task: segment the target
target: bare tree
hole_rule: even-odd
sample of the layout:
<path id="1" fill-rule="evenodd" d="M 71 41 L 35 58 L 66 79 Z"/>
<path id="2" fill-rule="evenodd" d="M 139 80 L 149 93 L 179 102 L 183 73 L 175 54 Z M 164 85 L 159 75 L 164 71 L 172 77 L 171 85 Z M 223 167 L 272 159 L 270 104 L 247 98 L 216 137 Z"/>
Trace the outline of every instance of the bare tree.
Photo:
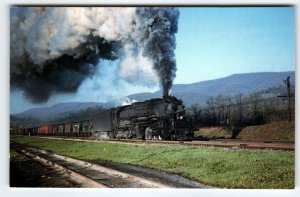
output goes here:
<path id="1" fill-rule="evenodd" d="M 218 95 L 215 99 L 215 103 L 218 113 L 218 123 L 222 125 L 224 125 L 225 121 L 224 123 L 225 119 L 224 121 L 225 115 L 225 109 L 226 105 L 225 103 L 225 99 L 224 95 L 220 95 L 222 94 Z"/>
<path id="2" fill-rule="evenodd" d="M 212 125 L 215 125 L 216 123 L 216 107 L 215 98 L 213 97 L 209 97 L 209 98 L 206 103 L 207 105 L 207 115 L 209 115 L 209 119 L 208 117 L 209 120 L 207 122 Z"/>
<path id="3" fill-rule="evenodd" d="M 194 104 L 190 106 L 188 112 L 188 113 L 192 118 L 194 123 L 194 127 L 196 127 L 196 128 L 200 126 L 202 122 L 201 116 L 202 112 L 202 110 L 201 106 L 197 104 Z"/>
<path id="4" fill-rule="evenodd" d="M 232 102 L 232 98 L 229 96 L 219 95 L 215 98 L 215 102 L 216 108 L 218 112 L 219 122 L 218 120 L 219 124 L 224 125 L 230 125 L 230 121 L 231 107 L 233 105 Z"/>
<path id="5" fill-rule="evenodd" d="M 260 112 L 259 103 L 261 99 L 261 95 L 258 93 L 254 93 L 250 95 L 249 94 L 248 101 L 248 106 L 250 122 L 255 125 L 257 124 L 261 124 L 263 122 L 262 115 Z"/>
<path id="6" fill-rule="evenodd" d="M 291 94 L 290 85 L 291 87 L 290 82 L 290 76 L 288 76 L 286 80 L 283 80 L 283 81 L 286 85 L 287 89 L 288 105 L 287 104 L 288 118 L 288 119 L 290 123 L 292 119 L 291 116 L 292 116 L 291 113 L 292 115 L 291 110 Z"/>
<path id="7" fill-rule="evenodd" d="M 237 122 L 238 126 L 241 126 L 243 123 L 243 110 L 244 112 L 243 107 L 243 95 L 244 94 L 240 93 L 239 94 L 235 96 L 234 100 L 235 100 L 236 109 L 237 113 Z"/>
<path id="8" fill-rule="evenodd" d="M 226 117 L 225 115 L 226 120 L 226 124 L 229 125 L 231 124 L 231 108 L 232 108 L 234 104 L 233 105 L 233 101 L 232 96 L 231 98 L 230 96 L 226 98 L 226 114 L 225 112 Z"/>

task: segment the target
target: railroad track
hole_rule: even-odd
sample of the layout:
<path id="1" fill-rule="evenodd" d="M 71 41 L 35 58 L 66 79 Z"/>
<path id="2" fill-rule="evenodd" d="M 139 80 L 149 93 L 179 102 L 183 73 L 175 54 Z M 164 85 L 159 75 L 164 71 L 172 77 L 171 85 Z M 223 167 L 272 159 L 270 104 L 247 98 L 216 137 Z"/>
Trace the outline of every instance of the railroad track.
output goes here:
<path id="1" fill-rule="evenodd" d="M 247 141 L 230 139 L 214 140 L 208 140 L 202 141 L 204 140 L 181 141 L 172 141 L 146 140 L 124 139 L 105 139 L 83 138 L 71 138 L 51 137 L 43 137 L 41 138 L 59 139 L 77 141 L 99 142 L 118 143 L 128 144 L 147 145 L 153 144 L 164 145 L 168 145 L 191 146 L 197 146 L 218 147 L 222 148 L 243 149 L 268 149 L 288 151 L 295 151 L 295 143 L 289 142 L 277 142 L 265 141 L 267 142 L 259 141 Z"/>
<path id="2" fill-rule="evenodd" d="M 224 140 L 202 141 L 150 141 L 128 140 L 106 140 L 104 141 L 115 143 L 139 144 L 151 144 L 170 145 L 191 146 L 197 146 L 218 147 L 222 148 L 243 149 L 271 149 L 275 150 L 294 151 L 295 147 L 294 143 L 278 143 L 274 142 L 270 143 L 260 142 L 240 141 Z"/>
<path id="3" fill-rule="evenodd" d="M 101 188 L 165 188 L 170 188 L 171 186 L 153 181 L 140 177 L 119 171 L 106 167 L 64 156 L 52 153 L 48 151 L 28 147 L 21 144 L 11 143 L 11 147 L 18 152 L 26 156 L 47 166 L 52 166 L 53 168 L 57 168 L 63 171 L 73 178 L 78 180 L 84 187 Z"/>

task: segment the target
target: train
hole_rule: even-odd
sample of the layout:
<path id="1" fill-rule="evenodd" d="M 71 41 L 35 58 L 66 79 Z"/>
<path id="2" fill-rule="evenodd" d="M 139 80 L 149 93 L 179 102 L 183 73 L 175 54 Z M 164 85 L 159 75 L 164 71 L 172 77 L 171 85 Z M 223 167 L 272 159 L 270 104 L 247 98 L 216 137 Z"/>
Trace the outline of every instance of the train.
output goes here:
<path id="1" fill-rule="evenodd" d="M 21 128 L 10 131 L 12 134 L 18 134 L 52 136 L 81 137 L 107 138 L 117 138 L 151 140 L 184 140 L 190 138 L 193 130 L 191 121 L 185 116 L 185 106 L 183 105 L 183 101 L 173 96 L 165 96 L 162 98 L 156 98 L 144 101 L 145 102 L 136 102 L 130 105 L 121 106 L 104 111 L 100 115 L 84 120 L 73 122 L 66 122 L 58 124 L 47 124 L 32 128 Z"/>

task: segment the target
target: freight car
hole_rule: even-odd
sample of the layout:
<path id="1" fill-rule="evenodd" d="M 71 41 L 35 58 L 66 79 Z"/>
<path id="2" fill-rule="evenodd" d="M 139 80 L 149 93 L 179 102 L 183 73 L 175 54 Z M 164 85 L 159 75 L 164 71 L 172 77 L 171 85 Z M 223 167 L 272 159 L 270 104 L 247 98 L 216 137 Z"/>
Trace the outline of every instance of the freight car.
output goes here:
<path id="1" fill-rule="evenodd" d="M 192 136 L 192 129 L 189 122 L 185 116 L 185 108 L 182 101 L 173 96 L 164 96 L 163 98 L 159 98 L 143 101 L 145 102 L 137 102 L 130 105 L 123 106 L 104 111 L 99 116 L 92 117 L 88 120 L 55 124 L 42 125 L 42 126 L 34 128 L 28 128 L 18 132 L 24 132 L 24 134 L 56 136 L 66 136 L 89 137 L 91 136 L 97 138 L 133 138 L 151 140 L 158 139 L 169 140 L 183 140 Z"/>
<path id="2" fill-rule="evenodd" d="M 66 136 L 83 137 L 87 137 L 92 135 L 92 124 L 90 120 L 81 120 L 83 121 L 69 122 L 68 123 L 52 124 L 44 125 L 39 127 L 38 130 L 37 134 L 39 135 L 54 136 Z M 31 134 L 35 135 L 36 133 L 34 132 Z M 32 129 L 29 131 L 33 131 Z"/>

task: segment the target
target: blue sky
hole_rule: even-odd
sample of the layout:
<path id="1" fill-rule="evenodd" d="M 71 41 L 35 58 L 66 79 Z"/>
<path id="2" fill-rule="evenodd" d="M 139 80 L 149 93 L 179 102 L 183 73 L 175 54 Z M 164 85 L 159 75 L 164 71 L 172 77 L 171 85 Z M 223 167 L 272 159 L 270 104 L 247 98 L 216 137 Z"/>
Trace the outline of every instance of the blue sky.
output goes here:
<path id="1" fill-rule="evenodd" d="M 188 83 L 223 77 L 236 73 L 273 71 L 277 72 L 282 71 L 290 71 L 295 69 L 295 46 L 294 17 L 294 8 L 277 8 L 273 7 L 269 8 L 226 8 L 180 8 L 179 30 L 176 38 L 177 42 L 176 56 L 177 62 L 177 76 L 174 83 Z"/>
<path id="2" fill-rule="evenodd" d="M 200 8 L 195 7 L 191 8 L 179 8 L 180 12 L 178 31 L 176 35 L 177 45 L 175 53 L 177 62 L 177 68 L 176 77 L 174 81 L 175 84 L 190 83 L 224 77 L 237 73 L 262 72 L 270 72 L 291 71 L 295 70 L 295 49 L 294 8 L 290 7 L 248 8 L 250 7 L 238 8 L 210 8 L 206 7 Z M 102 72 L 98 71 L 97 75 L 106 75 L 107 83 L 96 89 L 97 83 L 97 76 L 84 82 L 76 94 L 62 95 L 57 95 L 53 97 L 46 103 L 34 105 L 25 99 L 20 91 L 11 93 L 11 101 L 10 105 L 12 113 L 20 112 L 33 107 L 39 107 L 50 106 L 57 103 L 74 101 L 87 102 L 91 101 L 98 102 L 104 102 L 109 99 L 127 95 L 133 93 L 158 90 L 158 86 L 150 87 L 145 87 L 129 84 L 124 81 L 116 79 L 117 72 L 114 66 L 115 62 L 105 61 L 103 65 Z M 89 97 L 85 96 L 89 93 Z"/>

